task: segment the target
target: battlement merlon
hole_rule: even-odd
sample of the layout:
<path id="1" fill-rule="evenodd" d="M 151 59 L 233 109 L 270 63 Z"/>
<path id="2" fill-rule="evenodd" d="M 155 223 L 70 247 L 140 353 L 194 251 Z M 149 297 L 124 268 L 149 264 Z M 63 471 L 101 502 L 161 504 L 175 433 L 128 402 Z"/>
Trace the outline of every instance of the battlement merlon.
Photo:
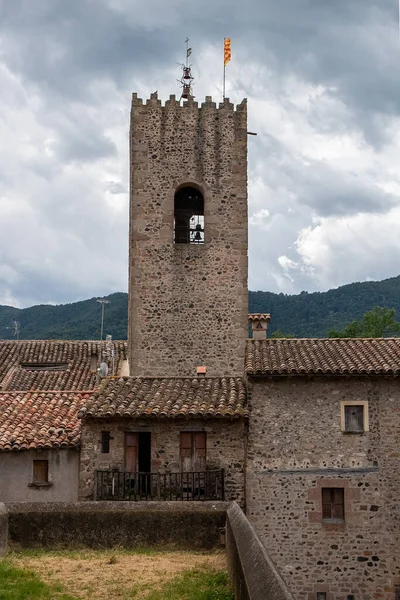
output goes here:
<path id="1" fill-rule="evenodd" d="M 132 109 L 135 107 L 141 107 L 143 110 L 145 107 L 156 108 L 164 108 L 199 109 L 198 103 L 191 98 L 182 102 L 177 99 L 175 95 L 170 95 L 169 100 L 166 100 L 164 106 L 158 96 L 157 92 L 154 93 L 150 94 L 150 98 L 145 101 L 145 104 L 142 99 L 138 97 L 137 93 L 132 93 Z M 206 96 L 205 101 L 201 103 L 200 109 L 205 109 L 228 110 L 236 112 L 247 113 L 247 99 L 245 98 L 235 107 L 233 103 L 231 103 L 229 98 L 224 98 L 223 102 L 219 102 L 218 109 L 216 102 L 213 101 L 211 96 Z"/>
<path id="2" fill-rule="evenodd" d="M 218 103 L 214 102 L 211 96 L 207 96 L 200 106 L 191 98 L 182 102 L 175 95 L 171 95 L 164 105 L 158 97 L 157 93 L 153 93 L 145 102 L 133 93 L 132 100 L 130 131 L 131 148 L 135 155 L 135 165 L 140 158 L 141 166 L 147 161 L 152 161 L 143 154 L 146 143 L 159 161 L 162 155 L 159 150 L 163 147 L 163 153 L 167 146 L 175 145 L 179 139 L 180 150 L 175 152 L 181 153 L 183 141 L 186 149 L 182 158 L 182 164 L 188 161 L 188 157 L 195 147 L 197 152 L 206 153 L 205 148 L 215 147 L 215 155 L 221 156 L 234 141 L 244 147 L 243 153 L 247 147 L 247 100 L 243 99 L 241 103 L 236 106 L 226 97 L 223 102 Z M 237 159 L 242 162 L 247 160 L 244 155 Z M 200 158 L 196 163 L 196 169 L 201 163 Z M 203 177 L 197 176 L 193 178 L 199 180 Z M 213 169 L 219 169 L 219 163 Z"/>

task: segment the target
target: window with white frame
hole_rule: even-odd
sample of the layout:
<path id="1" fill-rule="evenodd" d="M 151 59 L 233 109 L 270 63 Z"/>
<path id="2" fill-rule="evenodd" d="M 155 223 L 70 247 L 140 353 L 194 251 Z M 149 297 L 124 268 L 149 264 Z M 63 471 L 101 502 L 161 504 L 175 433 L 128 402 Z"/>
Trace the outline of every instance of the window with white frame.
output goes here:
<path id="1" fill-rule="evenodd" d="M 341 430 L 345 433 L 363 433 L 369 431 L 368 401 L 341 401 Z"/>

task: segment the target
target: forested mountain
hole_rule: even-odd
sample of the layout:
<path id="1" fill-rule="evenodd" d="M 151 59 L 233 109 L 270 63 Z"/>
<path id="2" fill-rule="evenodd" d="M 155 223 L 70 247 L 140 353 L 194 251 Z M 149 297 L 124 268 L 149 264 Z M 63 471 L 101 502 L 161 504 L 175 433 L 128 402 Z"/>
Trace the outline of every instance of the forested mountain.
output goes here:
<path id="1" fill-rule="evenodd" d="M 271 312 L 270 332 L 278 330 L 300 337 L 327 337 L 330 329 L 343 329 L 347 324 L 355 319 L 361 319 L 365 312 L 377 305 L 395 309 L 398 321 L 400 318 L 400 276 L 378 282 L 353 283 L 330 291 L 311 293 L 303 292 L 297 295 L 288 295 L 265 292 L 249 292 L 249 312 Z M 0 339 L 15 339 L 13 329 L 13 320 L 20 322 L 20 339 L 100 339 L 101 306 L 93 299 L 70 304 L 54 306 L 40 305 L 24 309 L 19 309 L 7 306 L 0 306 Z M 116 293 L 106 297 L 111 302 L 105 306 L 104 334 L 109 333 L 116 339 L 127 339 L 127 293 Z"/>

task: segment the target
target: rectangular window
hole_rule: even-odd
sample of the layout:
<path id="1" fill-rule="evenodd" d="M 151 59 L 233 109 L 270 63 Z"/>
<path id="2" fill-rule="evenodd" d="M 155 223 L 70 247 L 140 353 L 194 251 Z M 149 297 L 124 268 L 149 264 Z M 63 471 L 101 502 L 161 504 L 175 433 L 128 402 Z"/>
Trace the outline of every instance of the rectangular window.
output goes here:
<path id="1" fill-rule="evenodd" d="M 205 471 L 206 467 L 206 432 L 181 432 L 180 437 L 180 448 L 181 470 L 184 472 L 194 472 Z"/>
<path id="2" fill-rule="evenodd" d="M 316 596 L 316 600 L 326 600 L 327 597 L 326 592 L 317 592 Z"/>
<path id="3" fill-rule="evenodd" d="M 101 434 L 101 452 L 104 453 L 109 453 L 110 451 L 110 432 L 108 431 L 102 431 Z"/>
<path id="4" fill-rule="evenodd" d="M 368 405 L 368 401 L 341 401 L 341 431 L 348 433 L 363 433 L 369 431 Z"/>
<path id="5" fill-rule="evenodd" d="M 329 521 L 344 522 L 344 488 L 322 488 L 322 515 L 324 521 Z"/>
<path id="6" fill-rule="evenodd" d="M 48 460 L 33 460 L 33 483 L 48 483 Z"/>
<path id="7" fill-rule="evenodd" d="M 364 405 L 345 405 L 345 431 L 350 432 L 364 432 Z"/>
<path id="8" fill-rule="evenodd" d="M 395 589 L 395 600 L 400 600 L 400 586 L 396 586 Z"/>

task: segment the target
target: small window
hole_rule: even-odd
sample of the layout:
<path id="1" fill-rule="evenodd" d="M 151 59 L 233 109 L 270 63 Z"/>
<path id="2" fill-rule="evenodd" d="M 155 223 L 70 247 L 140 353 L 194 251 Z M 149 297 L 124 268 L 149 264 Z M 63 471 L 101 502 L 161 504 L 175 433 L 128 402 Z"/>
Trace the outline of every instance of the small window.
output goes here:
<path id="1" fill-rule="evenodd" d="M 363 433 L 369 430 L 368 417 L 368 401 L 343 401 L 341 404 L 341 428 L 344 433 Z"/>
<path id="2" fill-rule="evenodd" d="M 48 460 L 33 460 L 33 483 L 37 484 L 40 483 L 48 483 Z"/>
<path id="3" fill-rule="evenodd" d="M 110 452 L 110 432 L 108 431 L 102 431 L 101 434 L 101 452 L 105 454 Z"/>
<path id="4" fill-rule="evenodd" d="M 175 192 L 174 205 L 174 240 L 176 244 L 204 244 L 204 199 L 202 193 L 198 190 L 192 187 L 184 187 Z"/>
<path id="5" fill-rule="evenodd" d="M 350 432 L 364 432 L 364 405 L 345 405 L 345 431 Z"/>
<path id="6" fill-rule="evenodd" d="M 327 596 L 326 592 L 317 592 L 316 596 L 316 600 L 326 600 Z"/>
<path id="7" fill-rule="evenodd" d="M 322 488 L 322 513 L 323 521 L 329 521 L 344 522 L 344 488 Z"/>
<path id="8" fill-rule="evenodd" d="M 400 586 L 396 586 L 395 589 L 395 600 L 400 600 Z"/>

